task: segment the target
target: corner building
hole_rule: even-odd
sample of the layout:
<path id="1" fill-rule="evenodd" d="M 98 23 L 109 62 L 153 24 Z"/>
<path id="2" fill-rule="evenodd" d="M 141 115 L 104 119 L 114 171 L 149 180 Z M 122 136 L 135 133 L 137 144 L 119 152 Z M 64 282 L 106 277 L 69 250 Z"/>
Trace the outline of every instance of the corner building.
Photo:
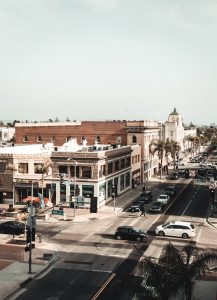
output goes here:
<path id="1" fill-rule="evenodd" d="M 158 158 L 152 159 L 149 153 L 149 145 L 152 139 L 162 139 L 163 135 L 162 130 L 163 128 L 161 123 L 157 121 L 145 120 L 138 121 L 115 120 L 111 121 L 97 121 L 67 122 L 27 123 L 17 123 L 15 126 L 15 133 L 16 145 L 43 143 L 49 143 L 51 142 L 57 147 L 72 139 L 76 139 L 78 144 L 82 144 L 84 140 L 87 141 L 87 145 L 100 144 L 105 144 L 125 146 L 130 145 L 141 145 L 140 162 L 141 165 L 140 176 L 136 175 L 137 184 L 144 182 L 147 179 L 158 172 L 159 168 Z"/>

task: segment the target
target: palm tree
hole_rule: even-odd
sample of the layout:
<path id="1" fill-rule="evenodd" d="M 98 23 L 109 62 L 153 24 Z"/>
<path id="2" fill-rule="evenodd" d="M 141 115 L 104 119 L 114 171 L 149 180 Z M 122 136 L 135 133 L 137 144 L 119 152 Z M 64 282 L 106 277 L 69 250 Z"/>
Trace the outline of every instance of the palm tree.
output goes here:
<path id="1" fill-rule="evenodd" d="M 42 174 L 42 180 L 41 178 L 42 184 L 42 188 L 41 192 L 42 192 L 41 194 L 42 200 L 44 196 L 43 195 L 44 193 L 43 189 L 44 179 L 45 175 L 48 175 L 51 167 L 53 166 L 52 161 L 48 160 L 42 163 L 37 164 L 35 167 L 35 172 L 41 174 Z"/>
<path id="2" fill-rule="evenodd" d="M 174 161 L 174 169 L 175 171 L 176 163 L 176 159 L 180 158 L 179 157 L 179 155 L 181 148 L 181 147 L 179 143 L 180 142 L 174 141 L 172 139 L 171 144 L 171 155 Z"/>
<path id="3" fill-rule="evenodd" d="M 209 269 L 208 267 L 209 263 L 215 260 L 217 261 L 217 254 L 210 252 L 204 252 L 200 254 L 194 242 L 187 244 L 180 250 L 173 246 L 171 242 L 163 247 L 159 260 L 148 257 L 144 257 L 140 264 L 141 275 L 143 276 L 138 291 L 138 295 L 151 295 L 152 299 L 158 299 L 165 300 L 169 299 L 169 296 L 178 294 L 182 296 L 182 299 L 191 300 L 193 287 L 195 280 L 200 279 L 207 273 Z"/>
<path id="4" fill-rule="evenodd" d="M 149 145 L 149 151 L 154 157 L 154 155 L 157 151 L 158 156 L 160 160 L 160 180 L 162 177 L 162 166 L 164 154 L 164 150 L 165 144 L 163 140 L 159 140 L 155 139 L 154 140 L 153 139 Z"/>

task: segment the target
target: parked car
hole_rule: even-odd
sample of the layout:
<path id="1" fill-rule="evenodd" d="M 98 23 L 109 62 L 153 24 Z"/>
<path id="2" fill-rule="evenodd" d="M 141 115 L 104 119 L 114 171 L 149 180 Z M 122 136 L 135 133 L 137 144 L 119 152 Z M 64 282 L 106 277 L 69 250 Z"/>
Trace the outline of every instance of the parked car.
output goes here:
<path id="1" fill-rule="evenodd" d="M 173 179 L 174 180 L 179 178 L 179 173 L 177 172 L 173 172 L 170 177 L 170 179 Z"/>
<path id="2" fill-rule="evenodd" d="M 140 206 L 138 202 L 133 202 L 135 203 L 132 203 L 130 207 L 128 209 L 129 212 L 139 212 L 140 210 Z"/>
<path id="3" fill-rule="evenodd" d="M 25 231 L 25 224 L 21 222 L 13 221 L 7 221 L 3 223 L 0 223 L 0 233 L 9 234 L 19 235 L 24 233 Z"/>
<path id="4" fill-rule="evenodd" d="M 169 197 L 174 197 L 176 194 L 176 187 L 174 186 L 169 186 L 165 188 L 165 194 L 171 196 Z"/>
<path id="5" fill-rule="evenodd" d="M 148 236 L 146 232 L 136 227 L 130 226 L 119 226 L 116 230 L 115 235 L 114 235 L 116 239 L 121 240 L 121 239 L 128 240 L 132 240 L 141 241 L 146 240 Z"/>
<path id="6" fill-rule="evenodd" d="M 148 212 L 153 213 L 162 213 L 164 211 L 164 207 L 165 207 L 164 203 L 157 201 L 156 201 L 152 203 L 148 211 Z"/>
<path id="7" fill-rule="evenodd" d="M 195 235 L 195 227 L 191 222 L 179 221 L 173 221 L 157 226 L 155 230 L 155 234 L 161 236 L 174 236 L 181 237 L 186 239 L 187 238 L 194 237 Z"/>
<path id="8" fill-rule="evenodd" d="M 150 191 L 145 191 L 141 193 L 138 200 L 139 200 L 140 204 L 141 202 L 146 203 L 151 202 L 153 197 L 152 196 L 152 192 Z"/>
<path id="9" fill-rule="evenodd" d="M 166 194 L 161 194 L 157 199 L 157 201 L 163 203 L 164 205 L 168 204 L 168 203 L 170 200 L 170 196 Z"/>

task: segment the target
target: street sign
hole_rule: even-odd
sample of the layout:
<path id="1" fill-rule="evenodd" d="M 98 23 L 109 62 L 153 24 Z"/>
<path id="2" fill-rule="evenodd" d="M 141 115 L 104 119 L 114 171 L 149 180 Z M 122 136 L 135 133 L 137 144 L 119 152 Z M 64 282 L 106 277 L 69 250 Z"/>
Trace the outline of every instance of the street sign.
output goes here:
<path id="1" fill-rule="evenodd" d="M 52 214 L 55 215 L 64 215 L 64 211 L 62 210 L 52 210 Z"/>
<path id="2" fill-rule="evenodd" d="M 211 183 L 209 186 L 209 189 L 215 189 L 215 183 Z"/>

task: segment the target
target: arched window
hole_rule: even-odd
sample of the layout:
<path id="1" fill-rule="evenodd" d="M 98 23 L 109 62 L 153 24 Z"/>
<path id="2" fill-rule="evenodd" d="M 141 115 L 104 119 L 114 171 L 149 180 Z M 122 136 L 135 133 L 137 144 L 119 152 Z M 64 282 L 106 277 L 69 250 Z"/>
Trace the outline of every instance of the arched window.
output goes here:
<path id="1" fill-rule="evenodd" d="M 96 142 L 99 143 L 100 143 L 100 136 L 96 136 Z"/>
<path id="2" fill-rule="evenodd" d="M 134 135 L 132 138 L 132 143 L 136 144 L 137 142 L 137 137 Z"/>

